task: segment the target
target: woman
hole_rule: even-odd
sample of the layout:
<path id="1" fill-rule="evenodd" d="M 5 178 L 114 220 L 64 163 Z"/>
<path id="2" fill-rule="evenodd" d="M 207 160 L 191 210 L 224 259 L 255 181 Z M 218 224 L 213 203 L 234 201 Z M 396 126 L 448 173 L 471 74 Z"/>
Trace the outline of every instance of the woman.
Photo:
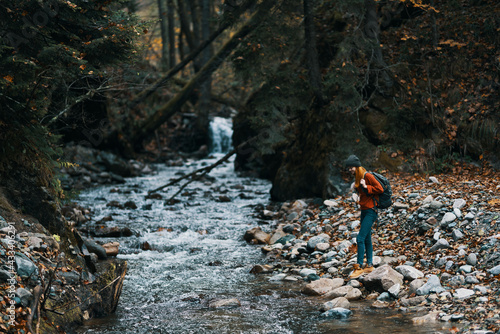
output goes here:
<path id="1" fill-rule="evenodd" d="M 349 277 L 353 279 L 358 277 L 365 273 L 369 273 L 373 271 L 373 249 L 371 237 L 371 229 L 373 224 L 377 218 L 377 213 L 374 201 L 378 198 L 377 194 L 383 193 L 383 187 L 372 174 L 367 173 L 366 169 L 362 167 L 359 158 L 354 155 L 350 155 L 344 164 L 355 177 L 355 181 L 354 186 L 359 196 L 358 204 L 360 205 L 361 213 L 360 219 L 361 223 L 360 230 L 356 238 L 357 246 L 357 262 L 354 266 L 354 270 Z M 365 253 L 367 261 L 366 268 L 362 269 Z"/>

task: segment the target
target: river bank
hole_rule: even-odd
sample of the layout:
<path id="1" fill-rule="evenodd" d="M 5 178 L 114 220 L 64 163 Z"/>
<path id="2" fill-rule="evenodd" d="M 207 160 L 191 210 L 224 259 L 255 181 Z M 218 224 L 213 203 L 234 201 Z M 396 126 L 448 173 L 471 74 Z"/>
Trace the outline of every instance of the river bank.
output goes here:
<path id="1" fill-rule="evenodd" d="M 325 201 L 318 199 L 295 200 L 261 211 L 261 218 L 269 223 L 248 230 L 244 237 L 248 242 L 261 244 L 266 260 L 251 269 L 254 274 L 269 276 L 269 281 L 282 282 L 296 281 L 303 282 L 300 288 L 303 294 L 319 298 L 317 310 L 323 317 L 349 319 L 352 315 L 353 303 L 363 302 L 371 308 L 394 310 L 412 317 L 413 326 L 423 327 L 441 324 L 448 326 L 450 330 L 471 333 L 497 333 L 500 327 L 499 293 L 500 258 L 498 251 L 500 235 L 500 199 L 498 193 L 500 186 L 498 172 L 472 166 L 456 167 L 452 174 L 433 177 L 390 175 L 394 196 L 394 206 L 380 213 L 372 237 L 375 252 L 374 261 L 375 270 L 355 280 L 349 280 L 356 253 L 354 242 L 359 225 L 359 211 L 349 195 Z"/>
<path id="2" fill-rule="evenodd" d="M 22 213 L 22 208 L 15 208 L 6 196 L 0 191 L 0 299 L 0 316 L 2 320 L 0 327 L 5 333 L 71 333 L 86 320 L 111 314 L 116 310 L 127 268 L 127 262 L 115 257 L 118 252 L 118 244 L 98 244 L 88 235 L 83 236 L 76 227 L 89 220 L 90 210 L 68 201 L 53 205 L 54 217 L 62 228 L 50 231 L 33 216 Z M 113 154 L 81 146 L 66 146 L 65 152 L 67 164 L 59 170 L 61 186 L 69 196 L 76 196 L 80 190 L 107 184 L 123 184 L 126 177 L 142 175 L 152 172 L 147 165 L 138 161 L 126 161 Z"/>

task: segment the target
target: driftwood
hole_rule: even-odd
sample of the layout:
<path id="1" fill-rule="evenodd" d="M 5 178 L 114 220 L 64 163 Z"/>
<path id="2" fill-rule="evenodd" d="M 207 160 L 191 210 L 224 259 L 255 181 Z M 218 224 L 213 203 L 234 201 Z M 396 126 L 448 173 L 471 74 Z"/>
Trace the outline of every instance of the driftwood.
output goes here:
<path id="1" fill-rule="evenodd" d="M 233 155 L 243 148 L 243 147 L 252 142 L 257 138 L 252 136 L 252 138 L 242 143 L 235 148 L 213 164 L 199 169 L 178 178 L 172 180 L 168 183 L 152 190 L 148 191 L 148 195 L 149 195 L 163 189 L 171 186 L 185 179 L 191 178 L 180 187 L 178 191 L 167 200 L 166 203 L 171 203 L 174 198 L 188 185 L 193 182 L 207 175 L 211 171 L 218 166 L 229 159 Z"/>

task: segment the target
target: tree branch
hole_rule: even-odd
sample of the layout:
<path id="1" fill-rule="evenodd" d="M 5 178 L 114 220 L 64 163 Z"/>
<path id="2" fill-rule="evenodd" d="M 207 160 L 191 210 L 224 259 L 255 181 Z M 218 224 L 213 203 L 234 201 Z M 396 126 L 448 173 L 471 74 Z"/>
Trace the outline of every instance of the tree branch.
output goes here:
<path id="1" fill-rule="evenodd" d="M 192 178 L 181 187 L 179 191 L 174 194 L 167 202 L 171 202 L 187 185 L 201 178 L 206 175 L 216 167 L 229 159 L 229 158 L 255 139 L 257 137 L 253 137 L 242 143 L 235 148 L 213 164 L 199 169 L 194 171 L 190 173 L 175 179 L 164 185 L 149 191 L 148 190 L 148 195 L 173 185 L 187 178 Z"/>

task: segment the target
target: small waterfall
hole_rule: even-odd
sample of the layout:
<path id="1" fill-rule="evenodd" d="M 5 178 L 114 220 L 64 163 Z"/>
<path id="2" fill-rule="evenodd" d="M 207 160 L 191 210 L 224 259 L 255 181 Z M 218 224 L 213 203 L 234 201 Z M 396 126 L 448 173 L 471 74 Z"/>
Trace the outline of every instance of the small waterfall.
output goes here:
<path id="1" fill-rule="evenodd" d="M 232 147 L 232 136 L 233 132 L 232 125 L 232 118 L 214 117 L 209 126 L 209 134 L 211 141 L 209 149 L 211 153 L 226 153 L 230 151 Z"/>

